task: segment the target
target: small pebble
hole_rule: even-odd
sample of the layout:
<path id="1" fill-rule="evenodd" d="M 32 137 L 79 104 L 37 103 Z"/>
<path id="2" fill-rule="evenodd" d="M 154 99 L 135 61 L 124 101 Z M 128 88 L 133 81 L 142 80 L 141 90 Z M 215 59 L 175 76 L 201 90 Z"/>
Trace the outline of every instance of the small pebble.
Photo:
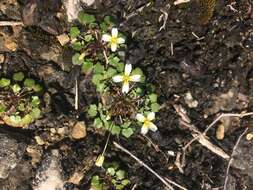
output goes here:
<path id="1" fill-rule="evenodd" d="M 86 127 L 84 122 L 77 122 L 72 128 L 71 133 L 71 137 L 74 139 L 80 139 L 86 137 Z"/>
<path id="2" fill-rule="evenodd" d="M 224 139 L 225 133 L 225 127 L 222 123 L 221 125 L 219 125 L 216 131 L 216 137 L 219 141 L 220 140 Z"/>
<path id="3" fill-rule="evenodd" d="M 69 36 L 66 34 L 60 34 L 62 35 L 58 35 L 57 38 L 61 45 L 63 46 L 67 44 L 70 40 Z"/>

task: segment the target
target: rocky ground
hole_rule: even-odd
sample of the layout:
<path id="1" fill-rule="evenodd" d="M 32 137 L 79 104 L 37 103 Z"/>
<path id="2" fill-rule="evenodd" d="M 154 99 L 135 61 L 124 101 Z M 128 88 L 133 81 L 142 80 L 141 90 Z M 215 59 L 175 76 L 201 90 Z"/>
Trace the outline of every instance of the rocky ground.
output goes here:
<path id="1" fill-rule="evenodd" d="M 94 164 L 106 141 L 106 136 L 95 131 L 91 126 L 91 122 L 84 111 L 97 95 L 89 77 L 81 74 L 72 64 L 73 50 L 69 47 L 67 34 L 71 25 L 76 22 L 73 10 L 84 10 L 101 18 L 106 15 L 114 16 L 117 20 L 120 29 L 128 37 L 126 55 L 127 61 L 142 68 L 146 75 L 148 81 L 155 84 L 161 108 L 157 117 L 158 132 L 148 134 L 148 138 L 136 134 L 130 139 L 112 137 L 110 141 L 106 157 L 110 160 L 115 160 L 122 164 L 131 182 L 127 189 L 159 190 L 166 189 L 165 185 L 128 155 L 116 148 L 111 142 L 115 141 L 121 144 L 164 178 L 169 178 L 189 190 L 216 190 L 223 189 L 226 182 L 226 190 L 251 190 L 253 182 L 253 148 L 252 133 L 253 118 L 251 114 L 253 107 L 253 5 L 251 0 L 232 1 L 196 0 L 181 4 L 175 5 L 173 0 L 156 1 L 140 0 L 108 0 L 82 1 L 72 6 L 75 1 L 53 0 L 0 0 L 0 75 L 9 76 L 19 70 L 37 79 L 45 87 L 44 102 L 44 116 L 25 129 L 15 128 L 0 123 L 0 190 L 62 190 L 89 190 L 92 176 L 101 172 Z M 234 117 L 222 117 L 212 125 L 209 131 L 186 148 L 183 147 L 195 136 L 201 134 L 219 115 L 226 113 L 245 114 Z M 79 86 L 79 110 L 75 110 L 75 81 L 78 76 Z"/>

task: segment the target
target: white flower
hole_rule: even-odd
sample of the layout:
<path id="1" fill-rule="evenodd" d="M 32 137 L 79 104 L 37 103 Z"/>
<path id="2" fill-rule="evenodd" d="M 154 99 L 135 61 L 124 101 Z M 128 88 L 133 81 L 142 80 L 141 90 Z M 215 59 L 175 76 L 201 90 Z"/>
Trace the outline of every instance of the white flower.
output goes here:
<path id="1" fill-rule="evenodd" d="M 129 84 L 130 80 L 132 82 L 139 82 L 141 78 L 141 75 L 130 75 L 132 70 L 132 65 L 130 64 L 126 64 L 125 66 L 125 70 L 123 75 L 117 75 L 112 78 L 114 82 L 123 82 L 122 93 L 128 93 L 129 89 Z"/>
<path id="2" fill-rule="evenodd" d="M 143 135 L 147 134 L 147 133 L 149 129 L 154 132 L 157 131 L 157 126 L 151 121 L 155 119 L 155 114 L 154 112 L 150 112 L 147 116 L 148 117 L 146 117 L 141 114 L 137 114 L 136 117 L 137 120 L 143 123 L 141 130 L 141 132 Z"/>
<path id="3" fill-rule="evenodd" d="M 125 39 L 120 37 L 118 37 L 118 29 L 116 28 L 112 28 L 111 33 L 111 35 L 107 34 L 103 34 L 102 37 L 102 41 L 109 42 L 111 47 L 111 51 L 114 52 L 115 52 L 119 44 L 121 44 L 125 43 Z"/>

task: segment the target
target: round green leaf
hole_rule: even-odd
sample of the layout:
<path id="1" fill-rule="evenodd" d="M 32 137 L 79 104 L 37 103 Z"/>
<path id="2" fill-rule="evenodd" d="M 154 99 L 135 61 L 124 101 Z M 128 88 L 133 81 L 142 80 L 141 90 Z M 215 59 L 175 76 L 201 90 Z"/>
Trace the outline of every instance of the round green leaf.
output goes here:
<path id="1" fill-rule="evenodd" d="M 18 84 L 14 84 L 12 87 L 12 89 L 15 94 L 19 92 L 21 89 L 21 88 Z"/>
<path id="2" fill-rule="evenodd" d="M 79 12 L 78 17 L 79 22 L 85 25 L 88 24 L 90 24 L 96 21 L 95 16 L 93 15 L 82 12 Z"/>
<path id="3" fill-rule="evenodd" d="M 112 135 L 119 135 L 121 130 L 121 128 L 119 126 L 115 125 L 113 125 L 111 131 Z"/>
<path id="4" fill-rule="evenodd" d="M 77 37 L 80 33 L 80 29 L 79 31 L 78 27 L 71 27 L 70 32 L 70 37 L 73 39 Z"/>
<path id="5" fill-rule="evenodd" d="M 2 88 L 6 87 L 10 85 L 10 80 L 6 78 L 1 78 L 0 81 L 0 87 Z"/>
<path id="6" fill-rule="evenodd" d="M 126 128 L 122 129 L 122 132 L 121 132 L 123 136 L 126 136 L 124 137 L 129 138 L 134 132 L 132 128 Z"/>
<path id="7" fill-rule="evenodd" d="M 75 65 L 81 65 L 82 64 L 84 60 L 82 56 L 78 53 L 74 53 L 76 54 L 72 57 L 72 63 Z"/>
<path id="8" fill-rule="evenodd" d="M 24 78 L 24 73 L 22 72 L 16 72 L 18 73 L 14 73 L 13 78 L 13 80 L 18 81 L 22 81 Z"/>
<path id="9" fill-rule="evenodd" d="M 26 80 L 25 78 L 24 85 L 25 87 L 29 88 L 33 88 L 35 84 L 35 81 L 33 79 L 27 78 Z"/>
<path id="10" fill-rule="evenodd" d="M 94 104 L 90 105 L 90 106 L 88 110 L 88 115 L 91 117 L 95 117 L 97 114 L 97 106 Z"/>
<path id="11" fill-rule="evenodd" d="M 152 112 L 158 112 L 160 108 L 160 105 L 157 103 L 153 103 L 152 102 L 151 107 Z"/>
<path id="12" fill-rule="evenodd" d="M 88 60 L 89 61 L 84 61 L 84 63 L 82 65 L 82 72 L 87 73 L 91 71 L 93 67 L 93 63 L 92 62 Z"/>

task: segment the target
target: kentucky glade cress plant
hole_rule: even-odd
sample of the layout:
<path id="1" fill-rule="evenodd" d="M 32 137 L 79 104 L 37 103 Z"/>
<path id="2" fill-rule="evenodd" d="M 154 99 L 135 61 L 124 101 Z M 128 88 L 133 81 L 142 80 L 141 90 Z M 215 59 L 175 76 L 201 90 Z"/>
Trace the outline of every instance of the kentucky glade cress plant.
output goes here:
<path id="1" fill-rule="evenodd" d="M 95 166 L 102 167 L 105 159 L 104 155 L 110 135 L 122 136 L 128 138 L 136 132 L 140 131 L 144 136 L 150 130 L 154 132 L 158 129 L 155 124 L 155 113 L 159 111 L 159 105 L 157 102 L 157 97 L 154 86 L 151 84 L 146 82 L 146 78 L 143 72 L 139 67 L 135 67 L 129 63 L 124 65 L 124 58 L 122 50 L 125 46 L 125 38 L 118 30 L 110 17 L 107 16 L 99 23 L 93 15 L 80 12 L 78 19 L 81 24 L 79 27 L 75 26 L 71 28 L 70 33 L 71 41 L 71 45 L 76 52 L 72 58 L 73 65 L 79 65 L 83 73 L 87 75 L 92 74 L 92 82 L 95 86 L 100 98 L 98 102 L 90 105 L 87 111 L 89 117 L 93 119 L 93 125 L 96 130 L 105 131 L 110 131 L 102 154 L 98 156 Z"/>
<path id="2" fill-rule="evenodd" d="M 40 84 L 36 83 L 34 79 L 30 78 L 25 78 L 25 76 L 22 72 L 18 72 L 13 75 L 11 79 L 3 77 L 0 77 L 0 121 L 10 126 L 15 127 L 21 127 L 23 128 L 28 127 L 29 124 L 33 122 L 41 116 L 41 111 L 40 107 L 41 103 L 39 98 L 42 90 L 42 86 Z"/>

